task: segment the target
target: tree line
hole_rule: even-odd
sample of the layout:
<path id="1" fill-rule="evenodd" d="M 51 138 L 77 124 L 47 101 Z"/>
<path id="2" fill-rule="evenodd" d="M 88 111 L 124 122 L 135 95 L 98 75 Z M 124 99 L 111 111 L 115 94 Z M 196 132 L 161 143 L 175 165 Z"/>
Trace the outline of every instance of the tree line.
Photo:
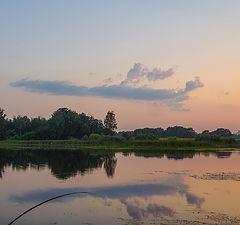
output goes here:
<path id="1" fill-rule="evenodd" d="M 14 116 L 13 119 L 7 119 L 4 109 L 0 108 L 0 140 L 6 139 L 35 140 L 64 140 L 72 138 L 87 140 L 91 142 L 121 142 L 125 140 L 156 140 L 160 138 L 194 138 L 199 141 L 211 141 L 216 142 L 220 141 L 222 137 L 227 138 L 231 143 L 233 135 L 229 129 L 219 128 L 211 132 L 206 130 L 201 133 L 197 133 L 193 128 L 187 128 L 180 126 L 167 127 L 167 129 L 159 128 L 150 128 L 136 129 L 133 131 L 116 132 L 117 126 L 116 116 L 114 111 L 108 111 L 104 120 L 103 121 L 95 118 L 84 113 L 78 113 L 67 108 L 60 108 L 53 113 L 49 119 L 41 118 L 43 117 L 29 118 L 26 116 Z M 114 137 L 108 137 L 110 136 L 116 136 Z"/>
<path id="2" fill-rule="evenodd" d="M 117 128 L 117 124 L 116 117 L 114 111 L 108 111 L 104 120 L 104 121 L 97 119 L 92 116 L 89 116 L 84 113 L 78 113 L 67 108 L 60 108 L 53 113 L 49 119 L 41 118 L 43 117 L 29 118 L 26 116 L 14 116 L 13 119 L 8 119 L 4 113 L 4 109 L 0 108 L 0 140 L 7 139 L 40 140 L 62 140 L 72 138 L 76 138 L 80 139 L 86 135 L 89 136 L 90 134 L 109 135 L 114 135 Z"/>
<path id="3" fill-rule="evenodd" d="M 120 132 L 120 135 L 124 136 L 125 138 L 129 139 L 133 136 L 135 139 L 144 140 L 148 139 L 153 140 L 155 140 L 161 138 L 167 138 L 171 137 L 180 138 L 194 138 L 197 140 L 202 140 L 211 141 L 218 140 L 222 137 L 232 137 L 233 135 L 229 129 L 219 128 L 214 131 L 210 132 L 211 131 L 206 130 L 201 133 L 197 133 L 193 128 L 185 128 L 181 126 L 175 126 L 171 127 L 168 127 L 168 128 L 164 130 L 163 128 L 149 128 L 137 129 L 133 131 Z"/>

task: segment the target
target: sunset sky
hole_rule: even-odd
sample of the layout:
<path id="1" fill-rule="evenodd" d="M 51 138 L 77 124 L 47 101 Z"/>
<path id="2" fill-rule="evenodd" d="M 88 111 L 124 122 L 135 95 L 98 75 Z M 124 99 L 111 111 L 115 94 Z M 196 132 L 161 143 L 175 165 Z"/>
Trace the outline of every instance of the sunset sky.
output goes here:
<path id="1" fill-rule="evenodd" d="M 108 110 L 114 110 L 116 114 L 118 123 L 118 130 L 130 130 L 147 127 L 165 127 L 179 125 L 186 127 L 192 127 L 199 132 L 206 129 L 213 130 L 220 127 L 229 128 L 233 133 L 240 129 L 240 69 L 240 0 L 234 0 L 170 0 L 143 1 L 139 0 L 123 1 L 111 1 L 49 0 L 34 1 L 30 0 L 0 1 L 0 107 L 4 108 L 8 118 L 18 115 L 27 115 L 31 117 L 42 116 L 48 118 L 58 107 L 67 107 L 78 112 L 83 112 L 103 120 Z"/>

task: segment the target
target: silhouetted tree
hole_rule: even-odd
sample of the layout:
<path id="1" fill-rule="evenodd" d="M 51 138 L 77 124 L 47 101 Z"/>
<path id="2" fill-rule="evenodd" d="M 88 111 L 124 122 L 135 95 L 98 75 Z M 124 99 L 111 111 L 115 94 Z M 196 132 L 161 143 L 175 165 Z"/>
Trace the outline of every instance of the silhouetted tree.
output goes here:
<path id="1" fill-rule="evenodd" d="M 5 116 L 6 118 L 6 114 L 4 113 L 4 109 L 0 108 L 0 140 L 5 138 L 6 134 L 6 130 L 7 126 Z"/>
<path id="2" fill-rule="evenodd" d="M 133 132 L 121 132 L 120 135 L 122 136 L 127 140 L 128 140 L 133 137 Z"/>
<path id="3" fill-rule="evenodd" d="M 75 112 L 67 108 L 59 108 L 58 110 L 53 113 L 51 118 L 49 120 L 49 126 L 51 130 L 53 133 L 54 139 L 66 139 L 69 137 L 74 136 L 75 133 L 77 129 L 78 121 L 78 114 Z"/>
<path id="4" fill-rule="evenodd" d="M 161 128 L 149 128 L 137 129 L 133 131 L 133 135 L 136 137 L 140 134 L 147 134 L 154 135 L 158 137 L 171 137 L 188 138 L 192 138 L 196 136 L 198 134 L 191 128 L 186 128 L 179 126 L 175 126 L 173 127 L 169 127 L 165 130 Z"/>
<path id="5" fill-rule="evenodd" d="M 135 137 L 139 135 L 140 134 L 150 134 L 155 135 L 159 137 L 164 137 L 164 129 L 160 128 L 144 128 L 142 129 L 138 129 L 134 130 L 133 134 Z"/>
<path id="6" fill-rule="evenodd" d="M 103 124 L 101 120 L 98 120 L 91 116 L 87 116 L 87 115 L 83 113 L 79 114 L 67 108 L 59 108 L 58 110 L 54 112 L 48 122 L 48 129 L 50 130 L 51 134 L 51 139 L 66 139 L 70 137 L 78 138 L 82 138 L 84 135 L 88 135 L 88 136 L 93 133 L 100 134 L 104 133 L 104 128 Z"/>
<path id="7" fill-rule="evenodd" d="M 179 126 L 175 126 L 173 127 L 168 127 L 164 133 L 164 136 L 166 137 L 170 137 L 187 138 L 191 138 L 196 137 L 197 133 L 191 128 L 186 128 Z"/>
<path id="8" fill-rule="evenodd" d="M 229 129 L 219 128 L 216 130 L 211 132 L 210 134 L 213 135 L 218 135 L 222 137 L 228 137 L 233 136 L 230 130 Z"/>
<path id="9" fill-rule="evenodd" d="M 31 124 L 30 119 L 26 116 L 16 116 L 18 117 L 14 117 L 12 121 L 12 126 L 13 128 L 20 137 L 27 132 L 31 131 Z"/>
<path id="10" fill-rule="evenodd" d="M 108 112 L 104 120 L 105 131 L 107 135 L 112 135 L 114 134 L 116 129 L 117 129 L 117 124 L 116 117 L 114 111 L 108 111 Z"/>
<path id="11" fill-rule="evenodd" d="M 46 125 L 47 121 L 45 118 L 38 117 L 36 118 L 31 118 L 30 124 L 31 130 L 31 131 L 35 131 L 39 129 L 41 127 Z"/>
<path id="12" fill-rule="evenodd" d="M 209 130 L 205 130 L 200 134 L 209 134 Z"/>

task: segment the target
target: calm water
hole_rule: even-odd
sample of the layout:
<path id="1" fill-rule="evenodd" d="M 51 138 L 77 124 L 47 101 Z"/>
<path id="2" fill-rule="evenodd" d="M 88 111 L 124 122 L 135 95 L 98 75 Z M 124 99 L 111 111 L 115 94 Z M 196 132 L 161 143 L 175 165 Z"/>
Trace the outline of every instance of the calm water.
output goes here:
<path id="1" fill-rule="evenodd" d="M 79 151 L 75 152 L 59 151 L 14 151 L 0 150 L 0 224 L 7 224 L 16 217 L 26 210 L 39 203 L 50 198 L 63 194 L 78 191 L 85 191 L 89 194 L 76 194 L 60 198 L 46 203 L 26 214 L 14 223 L 23 225 L 50 224 L 86 224 L 110 225 L 115 224 L 201 224 L 239 224 L 240 208 L 240 152 L 213 152 L 197 153 L 191 152 L 133 153 L 118 153 L 100 154 L 96 152 L 92 153 Z"/>

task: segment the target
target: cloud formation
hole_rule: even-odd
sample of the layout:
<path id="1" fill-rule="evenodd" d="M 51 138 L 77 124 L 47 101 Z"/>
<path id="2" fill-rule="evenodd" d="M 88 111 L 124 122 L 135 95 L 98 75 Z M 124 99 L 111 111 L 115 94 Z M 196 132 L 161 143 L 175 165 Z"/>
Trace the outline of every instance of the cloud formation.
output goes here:
<path id="1" fill-rule="evenodd" d="M 195 80 L 186 82 L 186 86 L 184 90 L 185 94 L 186 93 L 188 92 L 204 86 L 202 82 L 201 82 L 199 77 L 195 77 Z"/>
<path id="2" fill-rule="evenodd" d="M 159 68 L 155 68 L 152 70 L 150 70 L 146 67 L 142 67 L 144 66 L 140 63 L 135 63 L 137 64 L 134 64 L 133 68 L 131 68 L 127 74 L 127 78 L 120 84 L 124 85 L 131 84 L 139 84 L 142 78 L 146 78 L 149 82 L 150 81 L 162 80 L 173 75 L 174 73 L 174 72 L 173 68 L 169 68 L 168 70 L 162 70 Z"/>
<path id="3" fill-rule="evenodd" d="M 105 84 L 109 84 L 113 83 L 113 79 L 109 77 L 109 78 L 104 79 L 103 82 Z"/>
<path id="4" fill-rule="evenodd" d="M 40 80 L 22 79 L 15 82 L 10 83 L 10 86 L 23 88 L 26 90 L 24 91 L 53 95 L 80 96 L 91 96 L 107 98 L 118 99 L 136 100 L 153 101 L 158 101 L 162 102 L 166 104 L 173 110 L 188 110 L 184 108 L 184 102 L 189 98 L 188 93 L 204 86 L 199 77 L 195 77 L 195 79 L 190 81 L 186 82 L 185 88 L 177 90 L 175 89 L 155 89 L 148 86 L 144 86 L 136 87 L 130 85 L 132 84 L 141 83 L 141 78 L 146 78 L 150 81 L 155 81 L 161 79 L 161 80 L 173 75 L 174 72 L 172 68 L 164 71 L 155 67 L 151 72 L 148 68 L 144 68 L 141 63 L 136 63 L 129 71 L 126 79 L 119 84 L 112 84 L 112 78 L 108 78 L 104 80 L 105 85 L 92 87 L 82 86 L 76 85 L 67 81 L 62 81 L 54 80 L 56 81 Z"/>

